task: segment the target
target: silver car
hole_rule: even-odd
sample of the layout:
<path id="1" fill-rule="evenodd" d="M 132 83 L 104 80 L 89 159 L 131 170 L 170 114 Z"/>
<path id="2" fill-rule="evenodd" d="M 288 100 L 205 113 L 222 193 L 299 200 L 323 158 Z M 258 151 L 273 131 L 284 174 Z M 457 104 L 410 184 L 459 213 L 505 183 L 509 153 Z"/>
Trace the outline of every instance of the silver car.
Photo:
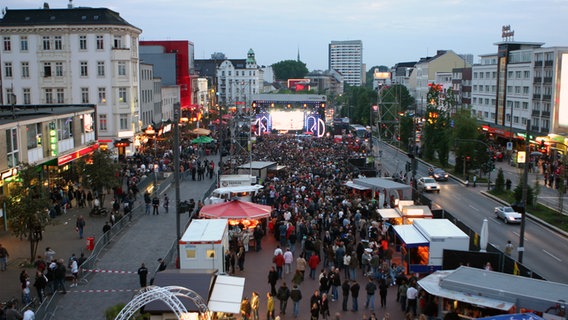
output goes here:
<path id="1" fill-rule="evenodd" d="M 418 191 L 435 192 L 439 193 L 440 191 L 440 185 L 438 184 L 434 178 L 428 177 L 423 177 L 418 180 L 417 187 Z"/>
<path id="2" fill-rule="evenodd" d="M 522 215 L 514 210 L 513 208 L 508 206 L 503 206 L 505 207 L 496 207 L 495 210 L 495 214 L 498 219 L 502 219 L 503 220 L 505 224 L 514 223 L 520 223 L 522 218 Z"/>

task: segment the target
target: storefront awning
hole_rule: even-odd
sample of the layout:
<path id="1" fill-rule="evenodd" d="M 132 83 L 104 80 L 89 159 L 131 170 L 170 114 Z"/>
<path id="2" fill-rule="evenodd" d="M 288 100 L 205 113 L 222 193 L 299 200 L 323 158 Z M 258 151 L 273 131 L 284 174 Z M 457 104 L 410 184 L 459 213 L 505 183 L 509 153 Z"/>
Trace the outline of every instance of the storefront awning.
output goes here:
<path id="1" fill-rule="evenodd" d="M 359 190 L 370 190 L 370 188 L 356 184 L 351 181 L 348 181 L 344 184 L 348 187 L 350 187 Z"/>
<path id="2" fill-rule="evenodd" d="M 218 275 L 215 282 L 210 299 L 209 298 L 208 306 L 211 311 L 239 314 L 240 310 L 240 306 L 243 296 L 245 278 L 228 276 Z"/>
<path id="3" fill-rule="evenodd" d="M 471 304 L 505 311 L 509 311 L 514 305 L 514 303 L 485 297 L 468 293 L 446 289 L 441 287 L 440 284 L 446 276 L 455 271 L 453 270 L 445 270 L 441 271 L 437 271 L 418 281 L 418 285 L 430 294 L 436 296 L 459 301 Z"/>
<path id="4" fill-rule="evenodd" d="M 401 240 L 405 243 L 407 247 L 413 247 L 424 246 L 429 244 L 428 240 L 416 229 L 414 225 L 395 225 L 393 227 L 395 232 L 397 233 Z"/>

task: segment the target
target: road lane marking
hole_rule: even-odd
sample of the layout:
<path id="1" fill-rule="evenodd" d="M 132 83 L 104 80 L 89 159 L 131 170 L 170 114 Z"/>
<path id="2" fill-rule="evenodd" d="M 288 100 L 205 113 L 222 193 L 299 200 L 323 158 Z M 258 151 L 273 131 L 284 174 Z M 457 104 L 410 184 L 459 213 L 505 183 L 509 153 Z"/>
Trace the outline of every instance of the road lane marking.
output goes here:
<path id="1" fill-rule="evenodd" d="M 562 260 L 551 253 L 544 249 L 542 249 L 542 251 L 558 261 L 558 262 L 562 262 Z"/>
<path id="2" fill-rule="evenodd" d="M 467 205 L 474 210 L 479 212 L 480 210 L 475 207 L 472 205 Z"/>

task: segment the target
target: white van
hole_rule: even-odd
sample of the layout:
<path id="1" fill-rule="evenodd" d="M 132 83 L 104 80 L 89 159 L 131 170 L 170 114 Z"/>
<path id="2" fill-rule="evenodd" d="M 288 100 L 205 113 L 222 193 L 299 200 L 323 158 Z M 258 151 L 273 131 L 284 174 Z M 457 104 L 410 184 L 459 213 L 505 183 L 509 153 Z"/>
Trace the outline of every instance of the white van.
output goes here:
<path id="1" fill-rule="evenodd" d="M 263 186 L 258 184 L 254 184 L 256 185 L 244 186 L 226 187 L 218 188 L 212 191 L 211 195 L 204 200 L 205 205 L 212 204 L 224 202 L 235 199 L 238 199 L 244 201 L 252 202 L 252 198 Z"/>

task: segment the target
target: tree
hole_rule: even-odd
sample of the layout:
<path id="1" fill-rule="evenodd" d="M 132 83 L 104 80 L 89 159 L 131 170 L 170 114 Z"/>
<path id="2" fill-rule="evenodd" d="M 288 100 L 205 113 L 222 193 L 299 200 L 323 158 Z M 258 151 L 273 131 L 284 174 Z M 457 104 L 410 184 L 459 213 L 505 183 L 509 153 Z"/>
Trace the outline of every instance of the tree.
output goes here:
<path id="1" fill-rule="evenodd" d="M 272 65 L 272 68 L 276 79 L 278 80 L 299 79 L 303 78 L 308 74 L 308 70 L 305 63 L 300 61 L 292 60 L 285 60 L 276 63 Z"/>
<path id="2" fill-rule="evenodd" d="M 471 109 L 465 108 L 456 111 L 452 118 L 450 127 L 451 133 L 451 138 L 455 147 L 454 150 L 456 157 L 455 173 L 461 174 L 464 170 L 464 159 L 470 158 L 470 160 L 467 164 L 468 168 L 479 168 L 481 164 L 487 163 L 489 156 L 487 152 L 487 143 L 484 141 L 485 137 L 479 133 L 477 121 L 471 114 Z"/>
<path id="3" fill-rule="evenodd" d="M 112 153 L 108 150 L 96 149 L 91 155 L 88 163 L 83 160 L 85 159 L 80 159 L 78 164 L 82 169 L 82 175 L 85 179 L 83 181 L 85 185 L 97 193 L 100 197 L 102 203 L 104 203 L 104 198 L 105 190 L 109 190 L 119 185 L 120 185 L 119 174 L 120 166 L 112 158 Z"/>
<path id="4" fill-rule="evenodd" d="M 10 229 L 15 236 L 19 238 L 27 238 L 30 245 L 30 263 L 34 261 L 39 243 L 42 239 L 42 233 L 49 221 L 48 209 L 50 204 L 49 200 L 48 191 L 41 182 L 41 177 L 35 166 L 32 166 L 26 163 L 22 163 L 19 168 L 18 177 L 15 181 L 11 190 L 10 196 L 7 200 L 7 212 Z"/>
<path id="5" fill-rule="evenodd" d="M 504 173 L 501 167 L 499 169 L 496 180 L 495 181 L 495 193 L 501 194 L 502 193 L 505 191 L 505 184 Z"/>
<path id="6" fill-rule="evenodd" d="M 519 183 L 515 188 L 513 191 L 514 198 L 517 203 L 521 203 L 522 199 L 522 191 L 524 183 Z M 525 211 L 528 204 L 533 204 L 534 198 L 534 192 L 532 187 L 531 186 L 527 186 L 527 197 L 525 207 Z"/>

